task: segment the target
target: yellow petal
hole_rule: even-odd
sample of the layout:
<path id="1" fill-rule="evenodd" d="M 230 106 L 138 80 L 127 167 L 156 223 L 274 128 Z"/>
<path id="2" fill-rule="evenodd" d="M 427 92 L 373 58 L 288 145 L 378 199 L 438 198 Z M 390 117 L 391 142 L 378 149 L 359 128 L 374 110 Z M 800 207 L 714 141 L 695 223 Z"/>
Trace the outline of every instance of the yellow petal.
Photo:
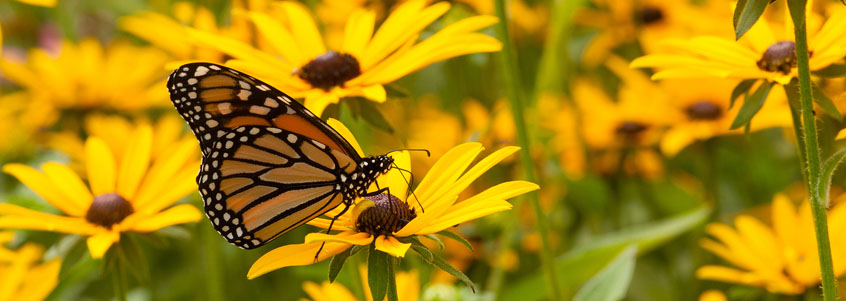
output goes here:
<path id="1" fill-rule="evenodd" d="M 375 249 L 389 254 L 395 257 L 404 257 L 408 249 L 412 245 L 409 243 L 403 243 L 399 241 L 393 236 L 386 236 L 382 235 L 375 239 Z"/>
<path id="2" fill-rule="evenodd" d="M 326 281 L 319 285 L 313 282 L 305 282 L 303 285 L 303 289 L 308 295 L 311 300 L 316 301 L 357 301 L 356 297 L 349 290 L 339 283 L 331 283 Z"/>
<path id="3" fill-rule="evenodd" d="M 200 161 L 194 161 L 196 162 L 185 165 L 178 173 L 171 177 L 170 186 L 164 190 L 155 195 L 150 196 L 152 200 L 147 202 L 140 210 L 148 214 L 158 212 L 167 207 L 173 204 L 189 194 L 198 194 L 198 188 L 195 179 L 197 172 L 197 166 L 200 166 Z"/>
<path id="4" fill-rule="evenodd" d="M 361 9 L 357 9 L 349 17 L 345 26 L 344 34 L 345 34 L 341 51 L 352 55 L 355 57 L 361 57 L 373 33 L 375 21 L 375 13 Z"/>
<path id="5" fill-rule="evenodd" d="M 89 235 L 100 231 L 100 228 L 88 223 L 84 218 L 62 216 L 41 212 L 10 204 L 0 204 L 0 228 L 27 229 L 85 235 Z"/>
<path id="6" fill-rule="evenodd" d="M 267 37 L 267 42 L 279 53 L 281 57 L 289 62 L 293 66 L 303 66 L 312 58 L 301 52 L 298 45 L 291 32 L 276 20 L 266 14 L 258 12 L 252 12 L 248 15 L 256 26 L 256 28 L 263 36 Z"/>
<path id="7" fill-rule="evenodd" d="M 481 160 L 460 177 L 450 188 L 451 189 L 443 194 L 457 194 L 463 191 L 474 181 L 491 168 L 509 156 L 510 156 L 521 149 L 515 146 L 507 146 L 498 150 Z"/>
<path id="8" fill-rule="evenodd" d="M 449 10 L 450 6 L 447 2 L 440 2 L 428 7 L 424 8 L 426 2 L 422 1 L 416 0 L 406 2 L 398 7 L 387 17 L 373 37 L 365 52 L 365 56 L 360 58 L 360 62 L 362 70 L 366 70 L 380 61 L 417 34 L 434 21 Z"/>
<path id="9" fill-rule="evenodd" d="M 375 84 L 361 88 L 361 95 L 366 98 L 373 101 L 380 103 L 385 102 L 387 97 L 386 92 L 383 85 L 379 84 Z"/>
<path id="10" fill-rule="evenodd" d="M 351 146 L 355 149 L 359 156 L 365 156 L 359 144 L 351 132 L 344 124 L 337 120 L 333 118 L 328 118 L 327 122 L 330 126 L 349 142 Z"/>
<path id="11" fill-rule="evenodd" d="M 72 216 L 84 216 L 88 208 L 75 202 L 69 197 L 57 190 L 52 182 L 47 176 L 28 166 L 15 163 L 3 165 L 3 171 L 15 177 L 25 185 L 43 198 L 49 203 L 55 207 Z"/>
<path id="12" fill-rule="evenodd" d="M 405 201 L 409 183 L 411 179 L 410 169 L 411 171 L 410 162 L 410 155 L 408 151 L 397 152 L 391 153 L 391 156 L 394 160 L 394 164 L 405 171 L 403 171 L 397 168 L 392 168 L 384 175 L 377 178 L 378 187 L 386 187 L 390 188 L 392 194 L 402 201 Z"/>
<path id="13" fill-rule="evenodd" d="M 173 207 L 161 212 L 142 219 L 133 225 L 127 225 L 131 230 L 138 232 L 151 232 L 168 226 L 192 222 L 196 222 L 202 219 L 202 215 L 199 210 L 192 205 L 188 204 L 182 204 Z"/>
<path id="14" fill-rule="evenodd" d="M 724 293 L 718 290 L 711 289 L 706 291 L 701 294 L 700 295 L 698 300 L 701 301 L 726 301 L 728 300 Z"/>
<path id="15" fill-rule="evenodd" d="M 700 279 L 715 280 L 723 282 L 737 283 L 747 285 L 759 285 L 764 283 L 763 279 L 753 273 L 746 272 L 731 268 L 720 266 L 706 265 L 696 270 L 696 277 Z"/>
<path id="16" fill-rule="evenodd" d="M 192 138 L 187 137 L 166 150 L 167 155 L 160 158 L 155 161 L 146 176 L 133 202 L 136 211 L 145 211 L 147 205 L 155 200 L 160 194 L 173 188 L 175 181 L 183 180 L 175 177 L 189 162 L 193 161 L 199 152 L 196 141 Z M 193 165 L 190 170 L 196 170 L 198 165 Z M 153 213 L 148 211 L 145 213 Z"/>
<path id="17" fill-rule="evenodd" d="M 53 188 L 62 193 L 66 196 L 67 200 L 72 201 L 74 207 L 83 208 L 88 208 L 93 200 L 91 193 L 82 181 L 81 179 L 73 170 L 66 166 L 55 162 L 48 162 L 42 165 L 42 169 L 44 173 L 53 183 Z"/>
<path id="18" fill-rule="evenodd" d="M 61 258 L 55 258 L 42 264 L 30 268 L 25 278 L 23 283 L 15 296 L 11 300 L 45 300 L 58 283 L 58 278 L 61 266 Z"/>
<path id="19" fill-rule="evenodd" d="M 97 259 L 102 258 L 108 249 L 115 243 L 119 241 L 120 237 L 120 233 L 112 231 L 103 231 L 103 232 L 90 236 L 87 240 L 87 244 L 92 257 L 92 258 Z"/>
<path id="20" fill-rule="evenodd" d="M 299 47 L 306 58 L 312 59 L 326 52 L 321 35 L 316 25 L 307 8 L 301 4 L 293 2 L 282 2 L 278 3 L 285 13 L 288 18 L 287 22 L 290 27 L 290 30 L 296 40 L 296 44 L 287 47 Z"/>
<path id="21" fill-rule="evenodd" d="M 426 206 L 425 211 L 421 211 L 418 215 L 398 231 L 394 233 L 394 236 L 401 237 L 405 237 L 413 235 L 421 231 L 420 230 L 429 225 L 446 212 L 457 199 L 457 196 L 448 196 L 432 202 Z M 411 205 L 417 206 L 416 202 Z"/>
<path id="22" fill-rule="evenodd" d="M 483 149 L 480 143 L 471 142 L 462 144 L 451 149 L 438 160 L 432 167 L 424 178 L 420 183 L 415 191 L 416 198 L 417 196 L 424 207 L 428 207 L 428 203 L 435 199 L 440 195 L 449 190 L 451 184 L 461 176 L 474 159 Z"/>
<path id="23" fill-rule="evenodd" d="M 310 233 L 306 235 L 304 244 L 307 244 L 317 242 L 328 242 L 343 243 L 357 245 L 366 245 L 372 242 L 373 238 L 370 234 L 361 232 L 347 231 L 333 235 L 331 234 L 319 233 Z"/>
<path id="24" fill-rule="evenodd" d="M 312 91 L 308 93 L 304 102 L 304 106 L 313 113 L 317 116 L 321 116 L 326 107 L 330 104 L 337 103 L 339 102 L 339 97 L 333 93 L 320 90 Z"/>
<path id="25" fill-rule="evenodd" d="M 85 147 L 86 159 L 85 159 L 88 178 L 93 195 L 98 195 L 115 192 L 116 172 L 116 167 L 115 158 L 111 151 L 104 141 L 97 137 L 91 137 L 86 140 Z"/>
<path id="26" fill-rule="evenodd" d="M 351 244 L 330 242 L 323 243 L 318 242 L 307 244 L 292 244 L 279 247 L 268 252 L 255 261 L 248 272 L 247 278 L 252 279 L 277 269 L 292 266 L 298 266 L 309 265 L 324 260 L 342 252 L 350 247 Z M 319 254 L 317 252 L 323 244 L 323 248 Z M 317 259 L 314 255 L 318 255 Z"/>
<path id="27" fill-rule="evenodd" d="M 131 137 L 125 137 L 128 139 L 126 149 L 120 163 L 120 168 L 118 174 L 116 190 L 117 193 L 131 202 L 135 199 L 137 190 L 142 179 L 147 171 L 151 157 L 152 145 L 152 127 L 148 124 L 140 124 Z"/>

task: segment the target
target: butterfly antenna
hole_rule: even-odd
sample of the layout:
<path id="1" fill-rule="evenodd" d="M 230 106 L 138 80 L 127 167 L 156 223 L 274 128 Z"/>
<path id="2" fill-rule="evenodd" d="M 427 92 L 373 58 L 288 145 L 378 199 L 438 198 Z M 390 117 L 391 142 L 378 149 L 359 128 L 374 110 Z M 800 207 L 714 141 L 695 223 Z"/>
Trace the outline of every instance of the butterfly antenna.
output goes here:
<path id="1" fill-rule="evenodd" d="M 393 162 L 393 167 L 400 171 L 400 175 L 401 175 L 408 185 L 407 191 L 406 194 L 410 193 L 415 199 L 415 200 L 418 204 L 421 210 L 421 213 L 425 213 L 425 211 L 417 196 L 416 195 L 413 190 L 412 187 L 414 183 L 414 178 L 413 173 L 406 169 L 401 168 L 394 163 Z M 402 172 L 407 172 L 409 175 L 410 179 L 405 177 L 405 174 Z"/>
<path id="2" fill-rule="evenodd" d="M 346 213 L 349 208 L 352 204 L 345 204 L 345 206 L 343 210 L 338 214 L 333 217 L 328 228 L 327 227 L 326 234 L 328 235 L 330 232 L 332 228 L 335 221 L 345 213 Z M 327 242 L 323 241 L 314 258 L 314 263 L 318 262 L 319 255 L 322 250 Z"/>
<path id="3" fill-rule="evenodd" d="M 407 151 L 421 151 L 426 153 L 427 157 L 430 157 L 431 155 L 430 151 L 428 149 L 414 148 L 405 148 L 403 149 L 398 149 L 387 152 L 386 155 L 392 153 L 392 152 Z"/>

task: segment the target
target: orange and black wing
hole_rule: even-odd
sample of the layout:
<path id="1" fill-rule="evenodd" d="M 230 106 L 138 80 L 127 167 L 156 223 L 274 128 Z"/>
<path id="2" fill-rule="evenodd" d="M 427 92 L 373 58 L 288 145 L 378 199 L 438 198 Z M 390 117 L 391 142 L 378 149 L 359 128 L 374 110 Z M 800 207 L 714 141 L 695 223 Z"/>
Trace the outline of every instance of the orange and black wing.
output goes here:
<path id="1" fill-rule="evenodd" d="M 213 143 L 238 126 L 254 125 L 281 128 L 308 137 L 342 152 L 357 161 L 362 160 L 346 140 L 327 124 L 289 96 L 273 87 L 253 77 L 227 67 L 210 63 L 190 63 L 180 67 L 171 74 L 167 83 L 171 99 L 178 112 L 188 123 L 199 141 L 204 155 L 208 156 Z"/>
<path id="2" fill-rule="evenodd" d="M 226 130 L 222 136 L 209 145 L 209 154 L 205 156 L 197 179 L 207 214 L 216 230 L 231 243 L 246 249 L 255 248 L 316 217 L 344 203 L 343 178 L 355 171 L 357 162 L 345 154 L 309 137 L 275 127 L 246 125 Z"/>

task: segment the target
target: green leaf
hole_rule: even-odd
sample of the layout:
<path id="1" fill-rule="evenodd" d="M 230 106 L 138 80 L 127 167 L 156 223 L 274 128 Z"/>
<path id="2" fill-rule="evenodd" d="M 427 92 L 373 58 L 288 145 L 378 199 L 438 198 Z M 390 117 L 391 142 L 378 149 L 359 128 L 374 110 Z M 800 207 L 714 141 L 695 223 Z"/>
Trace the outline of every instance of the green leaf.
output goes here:
<path id="1" fill-rule="evenodd" d="M 364 120 L 374 127 L 385 131 L 389 133 L 393 133 L 394 131 L 393 127 L 389 123 L 382 113 L 376 108 L 371 101 L 361 100 L 363 101 L 359 101 L 360 110 L 359 112 Z"/>
<path id="2" fill-rule="evenodd" d="M 630 245 L 616 256 L 616 258 L 607 265 L 598 273 L 585 283 L 572 300 L 579 301 L 604 301 L 621 300 L 625 295 L 632 278 L 635 266 L 637 251 L 636 245 Z"/>
<path id="3" fill-rule="evenodd" d="M 846 159 L 846 149 L 841 149 L 835 153 L 827 159 L 823 165 L 822 174 L 820 180 L 818 184 L 818 192 L 822 198 L 825 202 L 827 209 L 830 201 L 829 196 L 829 192 L 833 175 L 837 168 L 842 162 L 845 157 Z"/>
<path id="4" fill-rule="evenodd" d="M 807 0 L 796 1 L 792 0 L 787 1 L 789 11 L 793 22 L 793 24 L 804 24 L 805 20 L 805 8 Z"/>
<path id="5" fill-rule="evenodd" d="M 422 244 L 419 240 L 415 239 L 411 241 L 412 245 L 411 248 L 415 250 L 419 255 L 423 257 L 424 260 L 428 262 L 432 262 L 434 256 L 432 252 Z"/>
<path id="6" fill-rule="evenodd" d="M 439 245 L 439 250 L 443 250 L 445 246 L 444 245 L 442 241 L 436 236 L 433 234 L 428 234 L 423 236 L 435 242 Z"/>
<path id="7" fill-rule="evenodd" d="M 387 301 L 398 301 L 397 285 L 396 276 L 396 269 L 397 259 L 391 256 L 387 256 L 387 266 L 388 270 L 387 277 L 388 277 L 387 282 Z"/>
<path id="8" fill-rule="evenodd" d="M 839 121 L 843 121 L 843 117 L 831 99 L 826 96 L 817 86 L 812 84 L 813 92 L 812 90 L 813 98 L 814 102 L 827 114 Z"/>
<path id="9" fill-rule="evenodd" d="M 744 7 L 747 5 L 747 0 L 738 0 L 736 4 L 736 8 L 733 15 L 733 28 L 737 28 L 738 22 L 739 20 Z"/>
<path id="10" fill-rule="evenodd" d="M 465 246 L 472 252 L 474 252 L 474 250 L 472 246 L 469 241 L 468 241 L 457 233 L 450 232 L 449 230 L 446 230 L 439 232 L 436 234 L 452 239 L 461 243 Z"/>
<path id="11" fill-rule="evenodd" d="M 558 273 L 562 288 L 566 294 L 574 294 L 577 288 L 608 264 L 623 250 L 631 244 L 636 244 L 640 254 L 647 252 L 706 221 L 710 213 L 710 209 L 703 207 L 667 219 L 637 226 L 629 227 L 624 230 L 600 236 L 585 244 L 576 247 L 557 258 L 555 268 Z M 548 299 L 544 277 L 540 270 L 531 275 L 525 276 L 508 287 L 500 296 L 500 300 L 537 300 Z"/>
<path id="12" fill-rule="evenodd" d="M 735 19 L 734 26 L 736 36 L 736 40 L 738 40 L 755 24 L 764 11 L 770 0 L 739 0 L 737 6 L 734 19 Z M 737 11 L 740 11 L 739 15 Z"/>
<path id="13" fill-rule="evenodd" d="M 384 300 L 387 293 L 388 285 L 388 275 L 389 271 L 388 264 L 389 255 L 375 249 L 375 243 L 371 243 L 368 256 L 368 282 L 371 292 L 372 300 Z"/>
<path id="14" fill-rule="evenodd" d="M 750 121 L 763 105 L 773 84 L 769 82 L 762 82 L 762 84 L 757 88 L 755 92 L 747 97 L 746 98 L 730 128 L 732 129 L 736 129 L 749 123 Z"/>
<path id="15" fill-rule="evenodd" d="M 344 263 L 351 254 L 353 248 L 348 248 L 348 249 L 332 257 L 330 261 L 329 272 L 329 279 L 330 283 L 334 281 L 338 275 L 342 268 Z"/>
<path id="16" fill-rule="evenodd" d="M 450 274 L 463 282 L 475 293 L 475 286 L 473 282 L 466 275 L 456 268 L 451 265 L 444 259 L 438 255 L 432 253 L 432 259 L 428 260 L 425 255 L 420 253 L 420 250 L 413 248 L 412 249 L 416 252 L 421 255 L 421 258 L 425 261 L 446 272 Z"/>
<path id="17" fill-rule="evenodd" d="M 748 79 L 742 81 L 736 85 L 731 94 L 730 103 L 729 109 L 733 106 L 737 98 L 741 96 L 746 94 L 751 88 L 758 79 Z"/>
<path id="18" fill-rule="evenodd" d="M 812 74 L 817 76 L 824 77 L 841 77 L 846 75 L 846 64 L 833 64 L 819 70 L 813 71 L 812 70 Z"/>

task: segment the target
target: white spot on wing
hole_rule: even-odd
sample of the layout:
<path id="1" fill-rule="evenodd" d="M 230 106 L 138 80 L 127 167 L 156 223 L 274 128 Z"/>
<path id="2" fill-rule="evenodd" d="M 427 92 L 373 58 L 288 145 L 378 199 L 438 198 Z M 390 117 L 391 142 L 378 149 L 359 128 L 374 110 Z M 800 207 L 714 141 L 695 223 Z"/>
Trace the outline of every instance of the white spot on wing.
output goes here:
<path id="1" fill-rule="evenodd" d="M 205 75 L 209 70 L 208 68 L 204 66 L 199 66 L 195 71 L 194 76 L 197 77 Z"/>

